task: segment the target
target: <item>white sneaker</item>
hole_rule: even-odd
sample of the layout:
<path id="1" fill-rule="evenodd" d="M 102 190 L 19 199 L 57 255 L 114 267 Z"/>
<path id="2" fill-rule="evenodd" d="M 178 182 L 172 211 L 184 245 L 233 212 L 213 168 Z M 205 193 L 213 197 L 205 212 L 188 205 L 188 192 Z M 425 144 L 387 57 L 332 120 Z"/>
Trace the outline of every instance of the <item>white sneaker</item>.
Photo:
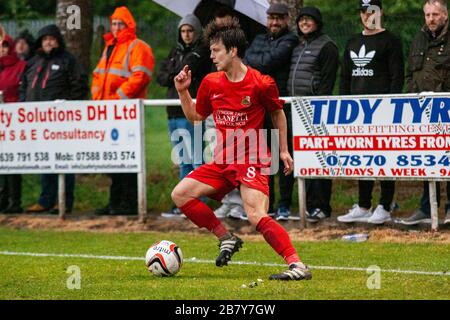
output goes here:
<path id="1" fill-rule="evenodd" d="M 241 205 L 233 205 L 227 215 L 227 217 L 233 218 L 236 219 L 241 219 L 241 217 L 246 213 Z"/>
<path id="2" fill-rule="evenodd" d="M 367 222 L 371 215 L 371 214 L 370 210 L 362 208 L 358 205 L 356 204 L 351 208 L 353 209 L 350 209 L 348 214 L 339 216 L 337 219 L 340 222 L 348 223 L 355 222 Z"/>
<path id="3" fill-rule="evenodd" d="M 230 204 L 225 203 L 214 211 L 215 216 L 220 219 L 222 218 L 226 218 L 231 209 L 232 208 Z"/>
<path id="4" fill-rule="evenodd" d="M 378 205 L 374 211 L 372 215 L 368 220 L 368 223 L 375 224 L 382 224 L 386 222 L 391 221 L 391 215 L 389 211 L 386 211 L 382 205 Z"/>

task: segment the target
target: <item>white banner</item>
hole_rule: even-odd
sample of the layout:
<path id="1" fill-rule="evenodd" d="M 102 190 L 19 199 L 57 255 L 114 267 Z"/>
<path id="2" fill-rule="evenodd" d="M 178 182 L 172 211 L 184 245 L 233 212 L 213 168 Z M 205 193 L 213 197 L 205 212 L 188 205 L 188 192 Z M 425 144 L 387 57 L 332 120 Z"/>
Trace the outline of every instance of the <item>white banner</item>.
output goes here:
<path id="1" fill-rule="evenodd" d="M 366 178 L 426 180 L 444 180 L 450 178 L 450 93 L 445 94 L 358 96 L 314 97 L 294 98 L 292 104 L 292 113 L 294 145 L 295 176 L 302 178 L 321 177 L 338 178 Z"/>
<path id="2" fill-rule="evenodd" d="M 142 108 L 140 100 L 114 100 L 112 101 L 64 101 L 4 104 L 0 104 L 0 174 L 82 173 L 100 173 L 141 172 L 141 156 L 142 148 L 141 144 Z"/>

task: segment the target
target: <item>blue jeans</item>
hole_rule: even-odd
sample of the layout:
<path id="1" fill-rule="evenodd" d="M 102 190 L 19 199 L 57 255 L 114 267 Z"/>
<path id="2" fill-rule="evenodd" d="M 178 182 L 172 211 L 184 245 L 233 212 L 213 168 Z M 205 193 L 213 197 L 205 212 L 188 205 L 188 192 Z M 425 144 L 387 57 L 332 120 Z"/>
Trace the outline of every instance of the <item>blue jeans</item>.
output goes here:
<path id="1" fill-rule="evenodd" d="M 50 209 L 54 207 L 57 202 L 58 192 L 58 174 L 46 174 L 41 176 L 41 194 L 38 203 L 45 208 Z M 69 211 L 73 208 L 74 198 L 75 178 L 75 174 L 66 174 L 65 177 L 66 207 Z"/>
<path id="2" fill-rule="evenodd" d="M 169 137 L 174 148 L 172 152 L 172 159 L 178 163 L 180 167 L 179 178 L 181 180 L 189 174 L 189 173 L 203 164 L 203 123 L 195 126 L 185 118 L 173 118 L 168 120 Z M 197 136 L 194 135 L 197 131 Z"/>

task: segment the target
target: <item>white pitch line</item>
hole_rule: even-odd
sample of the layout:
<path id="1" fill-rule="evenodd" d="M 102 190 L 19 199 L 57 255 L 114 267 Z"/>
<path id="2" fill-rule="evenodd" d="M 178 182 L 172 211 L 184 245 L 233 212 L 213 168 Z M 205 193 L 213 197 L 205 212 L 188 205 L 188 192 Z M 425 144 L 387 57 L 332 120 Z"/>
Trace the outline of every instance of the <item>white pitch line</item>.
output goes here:
<path id="1" fill-rule="evenodd" d="M 41 257 L 70 258 L 75 258 L 99 260 L 135 261 L 145 261 L 145 259 L 141 257 L 112 256 L 81 254 L 63 254 L 41 253 L 14 252 L 6 251 L 0 251 L 0 255 L 7 256 L 18 256 Z M 389 273 L 408 274 L 432 276 L 450 276 L 450 271 L 438 272 L 434 272 L 410 270 L 390 269 L 381 269 L 380 272 Z M 327 266 L 315 266 L 309 265 L 310 269 L 325 270 L 353 271 L 366 272 L 370 269 L 368 268 L 347 267 Z M 285 264 L 266 263 L 239 261 L 232 261 L 228 264 L 239 265 L 244 265 L 268 267 L 285 267 Z M 216 263 L 212 260 L 206 260 L 194 258 L 187 259 L 184 259 L 184 263 L 212 264 Z"/>

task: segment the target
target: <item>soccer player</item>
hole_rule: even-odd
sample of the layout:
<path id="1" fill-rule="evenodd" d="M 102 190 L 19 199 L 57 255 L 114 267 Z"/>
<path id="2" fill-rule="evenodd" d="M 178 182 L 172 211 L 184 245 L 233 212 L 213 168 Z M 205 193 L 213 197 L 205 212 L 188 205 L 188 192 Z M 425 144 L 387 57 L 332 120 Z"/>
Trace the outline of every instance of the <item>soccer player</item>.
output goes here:
<path id="1" fill-rule="evenodd" d="M 267 144 L 265 138 L 260 139 L 259 148 L 254 144 L 247 145 L 244 139 L 244 152 L 234 154 L 234 149 L 242 146 L 233 138 L 232 142 L 222 140 L 231 133 L 244 132 L 245 137 L 253 131 L 259 132 L 263 127 L 265 112 L 270 112 L 275 128 L 279 130 L 280 141 L 280 159 L 285 165 L 284 174 L 290 174 L 293 170 L 293 161 L 287 147 L 287 128 L 286 119 L 283 109 L 283 101 L 279 99 L 279 94 L 274 80 L 243 64 L 242 60 L 247 42 L 245 36 L 236 19 L 231 19 L 220 25 L 212 22 L 206 27 L 205 38 L 210 44 L 211 58 L 218 71 L 207 75 L 203 80 L 198 91 L 195 104 L 188 91 L 192 75 L 187 66 L 174 78 L 175 85 L 179 95 L 184 113 L 190 121 L 202 121 L 212 113 L 217 129 L 218 142 L 213 163 L 203 165 L 192 172 L 176 186 L 172 193 L 172 200 L 188 218 L 200 228 L 206 228 L 219 239 L 220 252 L 215 263 L 219 267 L 227 265 L 231 258 L 243 245 L 243 241 L 225 228 L 208 206 L 199 200 L 203 195 L 220 201 L 224 196 L 238 186 L 240 190 L 245 210 L 251 223 L 279 255 L 283 257 L 289 266 L 287 271 L 270 276 L 270 280 L 308 280 L 312 278 L 309 268 L 302 263 L 285 229 L 268 216 L 268 176 L 263 174 L 270 165 L 266 160 L 271 155 L 265 147 L 265 152 L 261 152 L 261 143 Z M 222 161 L 223 159 L 230 160 L 232 154 L 232 161 Z"/>

